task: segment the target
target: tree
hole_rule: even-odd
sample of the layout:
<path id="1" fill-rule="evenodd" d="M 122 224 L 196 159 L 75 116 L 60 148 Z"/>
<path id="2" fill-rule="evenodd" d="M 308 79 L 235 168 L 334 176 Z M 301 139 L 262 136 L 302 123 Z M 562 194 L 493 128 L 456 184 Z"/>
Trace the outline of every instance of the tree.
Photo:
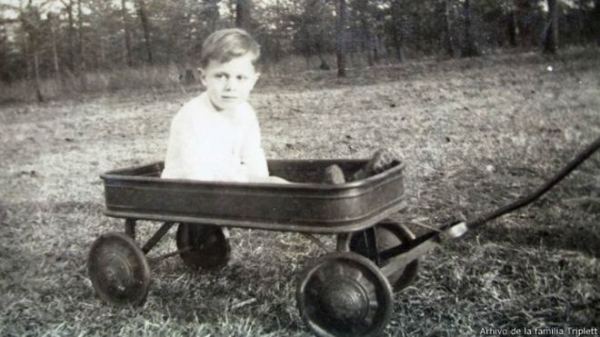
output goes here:
<path id="1" fill-rule="evenodd" d="M 86 71 L 86 60 L 84 44 L 83 19 L 83 14 L 81 4 L 82 0 L 77 0 L 78 8 L 78 35 L 79 57 L 79 62 L 78 73 L 80 78 L 80 82 L 83 90 L 87 90 L 87 83 L 85 71 Z"/>
<path id="2" fill-rule="evenodd" d="M 544 45 L 543 52 L 551 54 L 556 54 L 558 47 L 558 7 L 557 0 L 547 0 L 548 11 L 547 16 L 547 20 L 544 39 Z"/>
<path id="3" fill-rule="evenodd" d="M 69 61 L 68 63 L 70 71 L 75 71 L 76 64 L 75 57 L 75 49 L 74 45 L 75 37 L 75 27 L 73 15 L 73 0 L 69 0 L 67 3 L 65 0 L 61 0 L 68 17 L 68 44 L 69 48 L 68 49 Z"/>
<path id="4" fill-rule="evenodd" d="M 401 14 L 402 12 L 402 0 L 393 0 L 390 7 L 391 20 L 390 25 L 390 30 L 392 37 L 392 43 L 395 51 L 396 59 L 401 62 L 405 60 L 404 51 L 404 38 L 402 20 Z"/>
<path id="5" fill-rule="evenodd" d="M 51 36 L 52 46 L 53 65 L 54 67 L 55 77 L 60 84 L 60 65 L 58 53 L 58 39 L 57 35 L 58 25 L 58 19 L 54 14 L 49 13 L 47 18 L 49 23 Z"/>
<path id="6" fill-rule="evenodd" d="M 594 26 L 596 26 L 592 29 L 594 30 L 594 34 L 596 34 L 596 44 L 599 48 L 600 46 L 600 0 L 595 0 L 594 3 L 594 12 L 592 16 L 593 18 Z"/>
<path id="7" fill-rule="evenodd" d="M 256 8 L 253 13 L 253 21 L 255 24 L 253 33 L 261 46 L 261 60 L 266 63 L 280 61 L 283 56 L 291 51 L 293 45 L 294 33 L 299 26 L 303 16 L 297 10 L 297 4 L 293 6 L 290 0 L 275 0 L 266 2 L 258 2 Z"/>
<path id="8" fill-rule="evenodd" d="M 455 39 L 452 33 L 452 25 L 451 8 L 450 0 L 442 0 L 441 2 L 442 24 L 443 22 L 442 31 L 442 44 L 448 56 L 454 57 L 456 53 Z"/>
<path id="9" fill-rule="evenodd" d="M 148 58 L 148 62 L 153 65 L 153 56 L 151 38 L 150 31 L 150 27 L 148 18 L 148 14 L 146 8 L 145 0 L 137 0 L 138 11 L 143 31 L 144 38 L 146 50 Z"/>
<path id="10" fill-rule="evenodd" d="M 537 24 L 539 23 L 540 11 L 540 1 L 522 0 L 513 0 L 514 11 L 516 19 L 517 38 L 518 46 L 527 47 L 537 44 L 539 41 L 534 33 L 537 28 Z"/>
<path id="11" fill-rule="evenodd" d="M 333 32 L 338 33 L 337 21 L 333 15 L 332 10 L 337 10 L 331 7 L 329 2 L 324 0 L 305 0 L 300 5 L 296 12 L 288 15 L 288 20 L 291 24 L 290 28 L 294 29 L 293 38 L 293 45 L 296 51 L 305 57 L 308 67 L 310 58 L 315 55 L 319 57 L 320 63 L 320 69 L 325 70 L 331 69 L 323 54 L 337 49 L 338 36 L 331 33 Z"/>
<path id="12" fill-rule="evenodd" d="M 464 3 L 463 8 L 465 24 L 464 25 L 464 44 L 462 48 L 461 57 L 469 57 L 480 56 L 481 54 L 480 50 L 475 41 L 472 30 L 472 9 L 470 0 L 465 0 Z"/>
<path id="13" fill-rule="evenodd" d="M 236 27 L 242 28 L 250 31 L 251 8 L 252 4 L 251 5 L 251 0 L 236 0 Z"/>
<path id="14" fill-rule="evenodd" d="M 515 11 L 516 10 L 511 10 L 508 15 L 508 23 L 507 28 L 509 39 L 509 43 L 511 47 L 517 47 L 518 45 L 518 36 L 517 15 Z"/>
<path id="15" fill-rule="evenodd" d="M 11 61 L 12 57 L 11 47 L 7 32 L 3 24 L 0 28 L 0 60 L 4 60 L 0 64 L 0 81 L 10 83 L 15 76 Z"/>
<path id="16" fill-rule="evenodd" d="M 36 95 L 39 102 L 44 100 L 41 90 L 40 63 L 39 64 L 40 53 L 44 40 L 43 22 L 38 8 L 32 5 L 32 1 L 29 0 L 26 7 L 20 9 L 19 18 L 21 24 L 23 47 L 23 52 L 26 61 L 27 75 L 27 80 L 31 79 L 32 75 L 34 76 L 34 83 Z M 33 60 L 33 67 L 32 69 L 31 62 Z"/>
<path id="17" fill-rule="evenodd" d="M 220 18 L 219 9 L 219 0 L 204 0 L 204 9 L 202 15 L 204 16 L 207 23 L 207 28 L 209 32 L 213 32 L 217 29 L 217 25 Z"/>
<path id="18" fill-rule="evenodd" d="M 374 2 L 362 1 L 355 1 L 353 7 L 353 13 L 356 20 L 351 20 L 357 22 L 358 26 L 356 31 L 358 31 L 359 39 L 362 51 L 366 51 L 367 59 L 369 66 L 373 66 L 378 60 L 377 25 L 377 19 L 380 17 L 378 8 Z"/>
<path id="19" fill-rule="evenodd" d="M 123 28 L 124 33 L 123 35 L 125 50 L 125 55 L 124 59 L 126 60 L 126 65 L 133 66 L 133 59 L 131 49 L 131 39 L 129 29 L 128 21 L 128 17 L 126 5 L 126 0 L 121 0 L 121 8 Z"/>
<path id="20" fill-rule="evenodd" d="M 346 4 L 346 0 L 338 0 L 337 13 L 338 18 L 337 21 L 337 27 L 336 31 L 337 39 L 337 46 L 336 53 L 337 59 L 338 77 L 346 77 L 346 55 L 345 37 L 346 17 L 347 13 Z"/>

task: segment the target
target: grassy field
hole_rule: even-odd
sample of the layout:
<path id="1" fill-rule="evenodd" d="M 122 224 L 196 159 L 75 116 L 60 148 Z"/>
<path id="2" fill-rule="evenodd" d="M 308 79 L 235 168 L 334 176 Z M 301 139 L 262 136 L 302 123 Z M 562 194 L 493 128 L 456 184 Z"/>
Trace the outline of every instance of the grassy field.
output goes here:
<path id="1" fill-rule="evenodd" d="M 108 96 L 90 96 L 35 105 L 16 104 L 0 106 L 0 336 L 310 336 L 297 311 L 294 297 L 298 275 L 308 260 L 324 252 L 300 234 L 232 229 L 232 261 L 220 272 L 190 273 L 177 257 L 151 265 L 152 282 L 147 302 L 140 308 L 116 308 L 105 305 L 96 297 L 86 271 L 87 253 L 93 241 L 102 233 L 123 229 L 123 222 L 103 216 L 103 186 L 98 174 L 110 170 L 164 159 L 170 120 L 181 105 L 197 93 L 189 86 L 185 92 L 122 92 Z M 530 191 L 563 166 L 580 149 L 600 135 L 600 53 L 596 51 L 566 53 L 554 59 L 533 54 L 503 55 L 440 62 L 428 61 L 350 70 L 348 79 L 338 80 L 333 72 L 306 72 L 295 76 L 264 77 L 251 100 L 261 120 L 264 148 L 269 158 L 364 158 L 383 145 L 399 150 L 406 164 L 406 196 L 409 208 L 393 217 L 419 234 L 451 217 L 470 219 L 480 213 L 505 204 Z M 393 317 L 384 334 L 388 336 L 480 336 L 484 329 L 600 328 L 600 154 L 594 156 L 541 200 L 524 209 L 505 216 L 423 257 L 418 279 L 409 287 L 396 295 Z M 174 232 L 151 253 L 158 254 L 174 250 Z M 141 222 L 141 239 L 159 227 L 157 223 Z M 333 246 L 330 235 L 320 238 Z"/>

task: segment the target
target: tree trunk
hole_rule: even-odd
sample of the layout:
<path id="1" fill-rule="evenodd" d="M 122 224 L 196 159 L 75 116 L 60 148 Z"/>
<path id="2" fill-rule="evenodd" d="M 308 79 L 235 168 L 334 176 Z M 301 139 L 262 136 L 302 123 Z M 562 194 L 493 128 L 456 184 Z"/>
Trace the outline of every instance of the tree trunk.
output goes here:
<path id="1" fill-rule="evenodd" d="M 215 31 L 216 30 L 218 21 L 220 16 L 219 11 L 219 6 L 218 4 L 219 0 L 204 0 L 206 4 L 208 7 L 207 13 L 208 21 L 208 27 L 211 32 Z"/>
<path id="2" fill-rule="evenodd" d="M 282 35 L 278 34 L 277 33 L 275 40 L 274 55 L 274 62 L 277 63 L 281 60 L 281 43 Z M 278 18 L 282 18 L 282 16 L 280 0 L 277 0 L 275 5 L 276 7 L 276 14 Z M 278 32 L 282 29 L 279 25 L 280 21 L 278 19 L 276 28 Z"/>
<path id="3" fill-rule="evenodd" d="M 556 0 L 547 0 L 548 10 L 547 25 L 544 42 L 544 52 L 551 54 L 556 54 L 558 47 L 558 5 Z"/>
<path id="4" fill-rule="evenodd" d="M 60 73 L 59 60 L 57 43 L 57 36 L 55 26 L 56 20 L 55 16 L 48 13 L 48 20 L 50 27 L 51 36 L 52 42 L 52 49 L 53 65 L 57 84 L 60 84 Z"/>
<path id="5" fill-rule="evenodd" d="M 236 27 L 238 27 L 246 30 L 250 30 L 250 26 L 251 4 L 251 0 L 236 0 Z"/>
<path id="6" fill-rule="evenodd" d="M 84 45 L 83 19 L 81 3 L 81 0 L 77 1 L 78 10 L 77 8 L 78 16 L 78 38 L 79 58 L 80 70 L 85 70 L 86 66 L 85 50 Z"/>
<path id="7" fill-rule="evenodd" d="M 336 53 L 337 57 L 338 77 L 346 77 L 346 52 L 345 39 L 346 15 L 346 0 L 338 0 L 337 13 L 338 18 L 337 23 L 337 48 Z"/>
<path id="8" fill-rule="evenodd" d="M 122 17 L 124 32 L 125 57 L 126 63 L 128 66 L 132 66 L 133 64 L 132 54 L 131 49 L 131 41 L 128 23 L 126 4 L 126 0 L 121 0 Z"/>
<path id="9" fill-rule="evenodd" d="M 367 58 L 367 62 L 369 66 L 374 66 L 374 61 L 372 53 L 371 55 L 372 45 L 372 35 L 371 30 L 369 26 L 368 19 L 369 13 L 367 9 L 367 5 L 364 1 L 364 5 L 359 8 L 359 14 L 362 31 L 362 42 L 361 44 L 362 48 L 361 52 L 366 53 Z"/>
<path id="10" fill-rule="evenodd" d="M 30 58 L 31 58 L 30 53 L 30 51 L 29 34 L 25 31 L 23 34 L 23 53 L 25 57 L 26 75 L 26 79 L 29 80 L 32 78 L 32 70 Z"/>
<path id="11" fill-rule="evenodd" d="M 405 59 L 403 48 L 403 32 L 402 21 L 400 13 L 401 11 L 400 7 L 401 7 L 399 0 L 395 0 L 392 4 L 391 12 L 392 16 L 392 25 L 393 43 L 396 55 L 397 61 L 403 62 Z"/>
<path id="12" fill-rule="evenodd" d="M 479 56 L 481 54 L 477 45 L 475 42 L 472 32 L 472 24 L 471 9 L 470 0 L 465 0 L 464 4 L 465 26 L 465 43 L 462 49 L 462 57 L 472 57 Z"/>
<path id="13" fill-rule="evenodd" d="M 69 25 L 68 35 L 69 47 L 69 67 L 72 72 L 75 71 L 75 49 L 74 45 L 75 37 L 75 31 L 73 13 L 73 0 L 69 0 L 69 4 L 67 6 L 67 10 Z"/>
<path id="14" fill-rule="evenodd" d="M 593 29 L 596 36 L 596 44 L 599 48 L 600 46 L 600 0 L 595 0 L 594 3 L 594 12 L 593 19 L 594 25 Z"/>
<path id="15" fill-rule="evenodd" d="M 364 52 L 366 52 L 367 56 L 367 62 L 369 66 L 374 66 L 375 63 L 374 60 L 373 56 L 371 52 L 372 41 L 371 40 L 371 35 L 369 31 L 365 31 L 365 47 L 363 51 Z"/>
<path id="16" fill-rule="evenodd" d="M 152 66 L 153 62 L 153 57 L 151 41 L 149 23 L 145 4 L 145 0 L 137 0 L 138 7 L 138 11 L 140 18 L 144 35 L 145 44 L 148 58 L 148 61 Z"/>
<path id="17" fill-rule="evenodd" d="M 78 74 L 79 72 L 81 86 L 84 91 L 87 89 L 87 83 L 85 71 L 86 71 L 86 61 L 84 44 L 83 21 L 81 2 L 83 0 L 78 0 L 78 27 L 79 59 Z"/>
<path id="18" fill-rule="evenodd" d="M 373 35 L 373 43 L 372 47 L 373 53 L 373 59 L 376 64 L 379 63 L 380 59 L 380 55 L 379 51 L 380 45 L 380 36 L 376 35 Z"/>
<path id="19" fill-rule="evenodd" d="M 579 1 L 577 14 L 578 20 L 577 18 L 578 34 L 579 39 L 578 43 L 583 46 L 586 44 L 588 37 L 586 23 L 586 19 L 587 15 L 584 2 L 583 1 Z"/>
<path id="20" fill-rule="evenodd" d="M 100 69 L 98 68 L 103 67 L 107 64 L 107 45 L 106 40 L 102 37 L 104 36 L 98 36 L 100 48 L 100 53 L 99 58 L 96 59 L 96 69 Z"/>
<path id="21" fill-rule="evenodd" d="M 41 79 L 39 69 L 39 58 L 38 53 L 36 50 L 33 54 L 34 63 L 35 79 L 35 83 L 36 95 L 38 102 L 42 102 L 44 101 L 41 90 Z"/>
<path id="22" fill-rule="evenodd" d="M 448 56 L 453 57 L 455 56 L 455 52 L 456 50 L 454 40 L 452 33 L 452 22 L 450 12 L 450 7 L 447 0 L 443 0 L 442 6 L 443 6 L 442 10 L 443 16 L 443 45 L 445 49 Z"/>
<path id="23" fill-rule="evenodd" d="M 508 15 L 508 26 L 507 24 L 508 30 L 509 42 L 510 46 L 514 48 L 518 46 L 518 34 L 517 15 L 513 9 Z"/>
<path id="24" fill-rule="evenodd" d="M 330 70 L 331 68 L 327 62 L 323 55 L 324 54 L 321 42 L 320 40 L 317 40 L 315 44 L 315 48 L 317 52 L 318 57 L 321 63 L 319 67 L 320 70 Z M 319 37 L 318 37 L 319 39 L 321 38 Z"/>

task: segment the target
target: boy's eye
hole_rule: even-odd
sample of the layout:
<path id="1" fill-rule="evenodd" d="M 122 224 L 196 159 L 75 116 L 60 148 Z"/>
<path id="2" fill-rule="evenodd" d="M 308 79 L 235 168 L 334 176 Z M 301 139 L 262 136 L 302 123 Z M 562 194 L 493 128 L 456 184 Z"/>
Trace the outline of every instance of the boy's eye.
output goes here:
<path id="1" fill-rule="evenodd" d="M 220 73 L 218 73 L 214 75 L 216 77 L 214 78 L 221 79 L 226 77 L 226 75 L 221 73 Z"/>
<path id="2" fill-rule="evenodd" d="M 247 78 L 246 76 L 242 75 L 238 75 L 237 78 L 239 80 L 246 80 Z"/>

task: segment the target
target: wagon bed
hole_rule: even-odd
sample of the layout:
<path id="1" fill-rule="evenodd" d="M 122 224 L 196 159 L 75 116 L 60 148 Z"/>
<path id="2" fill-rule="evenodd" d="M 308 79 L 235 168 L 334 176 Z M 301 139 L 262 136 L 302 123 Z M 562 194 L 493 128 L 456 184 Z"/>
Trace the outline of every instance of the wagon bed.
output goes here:
<path id="1" fill-rule="evenodd" d="M 106 205 L 105 214 L 112 217 L 161 221 L 207 224 L 208 223 L 223 226 L 312 233 L 346 233 L 365 229 L 405 208 L 403 176 L 404 165 L 400 163 L 382 173 L 362 180 L 334 185 L 321 183 L 325 168 L 336 163 L 345 172 L 354 172 L 367 163 L 367 160 L 268 160 L 270 174 L 295 182 L 290 184 L 257 183 L 207 182 L 177 179 L 160 179 L 160 173 L 165 165 L 161 161 L 148 165 L 111 171 L 100 176 L 104 180 Z"/>
<path id="2" fill-rule="evenodd" d="M 314 333 L 320 336 L 377 336 L 390 320 L 393 304 L 392 291 L 398 291 L 410 284 L 416 275 L 419 255 L 434 246 L 433 239 L 411 245 L 416 236 L 405 226 L 389 219 L 390 215 L 405 208 L 403 176 L 403 163 L 396 162 L 384 172 L 360 180 L 339 184 L 323 183 L 326 168 L 337 163 L 347 176 L 367 165 L 368 160 L 269 160 L 268 164 L 271 174 L 293 182 L 289 184 L 258 183 L 208 182 L 178 179 L 160 179 L 163 162 L 107 172 L 101 176 L 105 184 L 106 215 L 125 219 L 125 232 L 112 232 L 101 235 L 93 242 L 88 259 L 88 273 L 97 294 L 106 302 L 118 305 L 140 305 L 144 303 L 150 284 L 150 261 L 155 262 L 177 254 L 192 270 L 213 270 L 225 267 L 232 255 L 226 226 L 303 233 L 327 252 L 331 250 L 311 234 L 334 234 L 337 238 L 335 251 L 310 262 L 301 275 L 296 294 L 298 308 L 303 319 Z M 177 250 L 157 257 L 146 256 L 175 224 L 177 228 L 175 239 Z M 164 223 L 142 246 L 137 243 L 135 227 L 138 220 L 151 220 Z M 391 250 L 393 254 L 381 255 Z"/>

